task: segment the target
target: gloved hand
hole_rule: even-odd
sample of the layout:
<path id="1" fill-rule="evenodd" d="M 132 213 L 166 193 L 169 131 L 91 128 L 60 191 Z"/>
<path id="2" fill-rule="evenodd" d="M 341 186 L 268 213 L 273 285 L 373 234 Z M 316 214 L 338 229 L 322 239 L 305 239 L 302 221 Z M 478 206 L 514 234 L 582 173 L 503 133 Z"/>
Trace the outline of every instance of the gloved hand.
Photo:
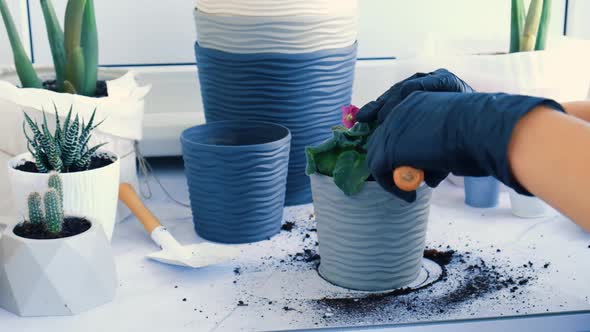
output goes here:
<path id="1" fill-rule="evenodd" d="M 474 91 L 469 85 L 452 73 L 445 69 L 439 69 L 430 73 L 417 73 L 406 79 L 394 85 L 376 100 L 369 103 L 362 107 L 357 115 L 357 121 L 367 123 L 371 123 L 376 122 L 380 124 L 384 121 L 388 114 L 404 99 L 410 94 L 415 91 L 450 92 L 460 92 L 469 93 Z"/>
<path id="2" fill-rule="evenodd" d="M 451 173 L 460 176 L 493 176 L 521 194 L 530 195 L 518 182 L 511 173 L 507 152 L 513 129 L 518 121 L 536 106 L 545 105 L 558 111 L 564 112 L 562 106 L 553 100 L 519 95 L 474 93 L 424 92 L 417 91 L 411 94 L 396 107 L 370 137 L 368 144 L 368 165 L 373 176 L 383 188 L 410 202 L 415 201 L 416 192 L 405 192 L 396 187 L 392 178 L 392 171 L 398 166 L 409 166 L 424 170 L 426 184 L 434 188 Z"/>

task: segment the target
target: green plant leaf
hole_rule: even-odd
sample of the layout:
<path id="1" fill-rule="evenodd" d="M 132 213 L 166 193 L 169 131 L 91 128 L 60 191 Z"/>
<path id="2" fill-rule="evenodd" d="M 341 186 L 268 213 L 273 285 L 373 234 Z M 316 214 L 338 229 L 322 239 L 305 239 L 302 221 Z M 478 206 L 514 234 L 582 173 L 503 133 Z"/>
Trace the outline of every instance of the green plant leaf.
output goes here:
<path id="1" fill-rule="evenodd" d="M 543 0 L 543 6 L 539 26 L 535 48 L 535 50 L 545 50 L 546 46 L 547 39 L 549 32 L 549 28 L 551 17 L 551 12 L 552 0 Z"/>
<path id="2" fill-rule="evenodd" d="M 31 61 L 27 55 L 23 46 L 12 17 L 4 0 L 0 0 L 0 13 L 3 19 L 9 40 L 12 49 L 15 67 L 23 88 L 42 88 L 42 83 L 34 69 Z"/>
<path id="3" fill-rule="evenodd" d="M 526 14 L 525 11 L 524 0 L 512 0 L 511 5 L 511 26 L 510 49 L 510 53 L 519 52 L 520 48 L 520 40 L 524 27 L 525 18 Z"/>
<path id="4" fill-rule="evenodd" d="M 65 18 L 64 40 L 65 45 L 66 57 L 65 81 L 69 82 L 73 89 L 77 93 L 82 93 L 82 89 L 85 73 L 85 64 L 83 52 L 81 45 L 82 24 L 83 22 L 86 0 L 69 0 L 67 4 Z M 64 89 L 69 92 L 73 91 L 64 81 Z"/>
<path id="5" fill-rule="evenodd" d="M 531 0 L 527 14 L 523 32 L 522 37 L 521 35 L 520 50 L 521 52 L 525 52 L 534 50 L 536 44 L 537 32 L 538 34 L 540 20 L 542 13 L 543 4 L 543 0 Z"/>
<path id="6" fill-rule="evenodd" d="M 83 89 L 81 93 L 86 96 L 94 97 L 96 93 L 96 87 L 98 67 L 98 38 L 96 20 L 93 0 L 87 0 L 86 2 L 82 24 L 81 45 L 83 51 L 85 71 L 84 76 Z"/>
<path id="7" fill-rule="evenodd" d="M 321 174 L 332 176 L 333 171 L 336 160 L 338 156 L 337 143 L 334 139 L 330 139 L 315 147 L 310 147 L 306 148 L 307 165 L 306 170 L 306 174 L 309 175 L 319 172 Z"/>
<path id="8" fill-rule="evenodd" d="M 50 0 L 40 0 L 50 46 L 55 69 L 56 79 L 58 91 L 63 92 L 64 90 L 64 80 L 65 72 L 66 54 L 64 42 L 64 33 L 57 18 L 53 4 Z"/>
<path id="9" fill-rule="evenodd" d="M 370 171 L 368 168 L 366 161 L 366 155 L 355 151 L 346 151 L 341 153 L 336 162 L 333 174 L 335 184 L 347 195 L 352 195 L 359 192 L 362 188 L 363 185 L 370 175 Z"/>

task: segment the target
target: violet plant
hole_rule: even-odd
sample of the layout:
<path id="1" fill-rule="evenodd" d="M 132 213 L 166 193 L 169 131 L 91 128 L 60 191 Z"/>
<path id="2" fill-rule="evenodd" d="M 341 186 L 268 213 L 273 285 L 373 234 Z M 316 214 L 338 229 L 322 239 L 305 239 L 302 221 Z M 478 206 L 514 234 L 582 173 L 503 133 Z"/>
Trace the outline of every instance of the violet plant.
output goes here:
<path id="1" fill-rule="evenodd" d="M 307 165 L 306 170 L 307 176 L 316 173 L 328 176 L 333 178 L 335 184 L 347 195 L 353 195 L 359 192 L 371 174 L 366 162 L 367 156 L 367 144 L 370 136 L 377 127 L 364 123 L 356 122 L 356 115 L 360 109 L 350 104 L 350 106 L 343 107 L 343 126 L 336 126 L 332 128 L 333 137 L 329 139 L 317 146 L 306 148 Z"/>

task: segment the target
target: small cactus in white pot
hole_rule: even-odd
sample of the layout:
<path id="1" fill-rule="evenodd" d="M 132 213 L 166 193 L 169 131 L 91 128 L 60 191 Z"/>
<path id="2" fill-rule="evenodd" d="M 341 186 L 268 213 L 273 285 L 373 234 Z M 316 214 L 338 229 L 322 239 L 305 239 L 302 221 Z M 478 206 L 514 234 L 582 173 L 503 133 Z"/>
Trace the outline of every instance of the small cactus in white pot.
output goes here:
<path id="1" fill-rule="evenodd" d="M 96 124 L 92 115 L 86 124 L 70 109 L 64 119 L 55 108 L 55 122 L 50 125 L 44 115 L 40 124 L 26 114 L 23 129 L 29 152 L 17 156 L 9 161 L 8 171 L 14 203 L 18 214 L 25 215 L 28 209 L 28 195 L 32 192 L 43 192 L 51 178 L 50 172 L 59 172 L 62 183 L 52 185 L 63 199 L 63 208 L 66 214 L 90 218 L 101 224 L 109 240 L 112 236 L 116 219 L 119 177 L 119 158 L 113 153 L 103 149 L 103 144 L 89 146 L 93 130 L 102 123 Z"/>
<path id="2" fill-rule="evenodd" d="M 89 218 L 64 214 L 63 206 L 64 193 L 60 176 L 56 173 L 52 173 L 47 181 L 48 189 L 42 194 L 34 191 L 28 195 L 28 218 L 22 222 L 6 229 L 0 240 L 0 307 L 20 316 L 48 316 L 73 315 L 93 308 L 110 301 L 114 298 L 117 284 L 114 259 L 107 239 L 100 225 Z"/>

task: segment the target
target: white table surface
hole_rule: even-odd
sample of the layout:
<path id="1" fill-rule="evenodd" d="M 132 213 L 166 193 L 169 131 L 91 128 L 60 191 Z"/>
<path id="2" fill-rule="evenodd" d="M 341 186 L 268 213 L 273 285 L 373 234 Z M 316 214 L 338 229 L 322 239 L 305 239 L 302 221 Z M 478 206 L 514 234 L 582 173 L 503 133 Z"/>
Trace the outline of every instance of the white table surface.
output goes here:
<path id="1" fill-rule="evenodd" d="M 144 331 L 244 331 L 375 325 L 390 323 L 420 322 L 584 310 L 590 310 L 590 235 L 558 214 L 539 219 L 517 219 L 510 214 L 507 194 L 502 194 L 499 208 L 482 210 L 470 208 L 463 205 L 463 190 L 444 182 L 433 195 L 427 244 L 431 247 L 451 248 L 460 253 L 449 266 L 446 280 L 412 294 L 388 298 L 374 307 L 364 306 L 367 294 L 347 291 L 329 284 L 316 276 L 314 263 L 301 262 L 294 255 L 304 248 L 316 249 L 312 205 L 285 209 L 285 219 L 296 223 L 292 232 L 282 232 L 268 241 L 238 246 L 242 253 L 236 260 L 217 266 L 194 270 L 166 265 L 148 260 L 143 256 L 158 249 L 133 217 L 117 225 L 112 243 L 118 269 L 119 289 L 113 302 L 74 317 L 20 318 L 0 309 L 0 331 L 57 331 Z M 465 272 L 470 264 L 477 264 L 481 260 L 496 266 L 501 276 L 530 279 L 512 294 L 510 288 L 481 292 L 469 299 L 454 300 L 453 294 L 465 281 Z M 190 209 L 175 204 L 152 182 L 153 196 L 147 204 L 182 244 L 190 244 L 203 241 L 194 233 Z M 179 160 L 165 159 L 156 162 L 156 174 L 177 200 L 188 201 L 186 184 Z M 344 310 L 317 300 L 324 297 L 356 297 L 361 304 L 358 308 Z"/>

